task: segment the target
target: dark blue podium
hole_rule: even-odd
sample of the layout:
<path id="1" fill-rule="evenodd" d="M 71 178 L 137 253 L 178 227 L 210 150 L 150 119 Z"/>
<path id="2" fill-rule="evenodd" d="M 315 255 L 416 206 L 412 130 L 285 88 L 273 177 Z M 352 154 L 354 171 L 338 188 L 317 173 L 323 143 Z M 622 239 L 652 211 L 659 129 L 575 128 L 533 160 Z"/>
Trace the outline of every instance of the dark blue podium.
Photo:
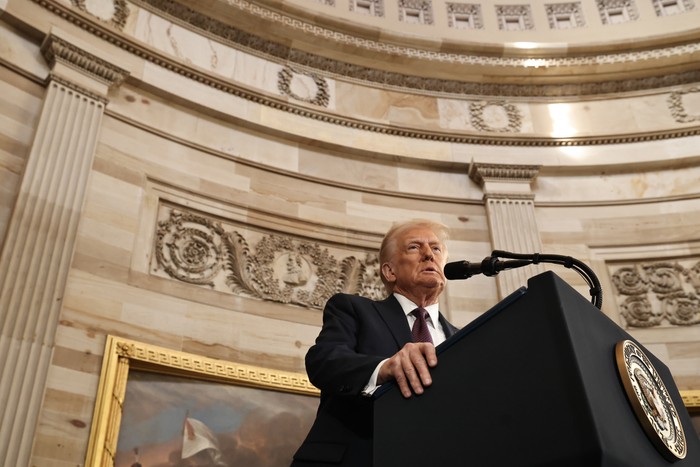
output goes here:
<path id="1" fill-rule="evenodd" d="M 432 371 L 433 383 L 422 395 L 404 399 L 394 384 L 383 386 L 374 396 L 374 465 L 378 467 L 451 466 L 488 467 L 652 467 L 661 466 L 700 467 L 700 443 L 668 368 L 598 309 L 552 272 L 546 272 L 530 279 L 527 286 L 512 294 L 438 347 L 438 366 Z M 685 439 L 685 455 L 682 459 L 665 448 L 638 416 L 619 369 L 615 346 L 628 339 L 641 348 L 666 388 L 669 399 L 666 406 L 676 410 L 681 433 L 670 426 L 672 443 Z M 663 412 L 661 400 L 656 407 Z"/>

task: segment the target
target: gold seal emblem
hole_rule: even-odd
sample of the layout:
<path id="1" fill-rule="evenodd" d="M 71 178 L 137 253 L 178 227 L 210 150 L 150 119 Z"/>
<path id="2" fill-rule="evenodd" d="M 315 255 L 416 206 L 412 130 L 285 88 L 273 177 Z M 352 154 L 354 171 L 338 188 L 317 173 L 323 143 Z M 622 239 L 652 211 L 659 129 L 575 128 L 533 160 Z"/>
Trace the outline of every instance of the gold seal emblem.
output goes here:
<path id="1" fill-rule="evenodd" d="M 618 370 L 624 387 L 629 400 L 640 423 L 652 442 L 665 458 L 671 461 L 685 458 L 687 450 L 685 435 L 677 411 L 668 391 L 650 360 L 638 346 L 629 339 L 616 343 L 616 358 Z"/>

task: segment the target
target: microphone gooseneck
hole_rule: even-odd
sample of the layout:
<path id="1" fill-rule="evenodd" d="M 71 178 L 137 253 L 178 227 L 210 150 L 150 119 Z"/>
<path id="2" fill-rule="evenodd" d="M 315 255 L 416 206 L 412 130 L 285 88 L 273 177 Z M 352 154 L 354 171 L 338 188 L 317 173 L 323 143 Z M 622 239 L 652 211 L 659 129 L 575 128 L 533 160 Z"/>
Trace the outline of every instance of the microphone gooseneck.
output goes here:
<path id="1" fill-rule="evenodd" d="M 482 274 L 489 276 L 497 275 L 500 271 L 540 263 L 549 263 L 562 265 L 579 273 L 586 281 L 590 288 L 591 302 L 600 310 L 602 306 L 602 289 L 599 281 L 593 270 L 584 263 L 569 256 L 542 254 L 518 254 L 495 249 L 491 255 L 485 258 L 480 263 L 471 263 L 467 261 L 458 261 L 447 263 L 444 268 L 445 279 L 453 280 L 467 279 L 475 275 Z M 498 257 L 509 258 L 509 261 L 502 261 Z"/>

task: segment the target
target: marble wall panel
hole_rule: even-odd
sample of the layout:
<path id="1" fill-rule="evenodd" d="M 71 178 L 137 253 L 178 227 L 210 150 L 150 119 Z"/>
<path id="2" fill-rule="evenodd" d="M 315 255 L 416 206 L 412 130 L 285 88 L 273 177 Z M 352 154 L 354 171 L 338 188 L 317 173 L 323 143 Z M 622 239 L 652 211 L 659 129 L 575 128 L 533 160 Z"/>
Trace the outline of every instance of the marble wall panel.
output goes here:
<path id="1" fill-rule="evenodd" d="M 84 459 L 105 335 L 111 333 L 170 348 L 228 360 L 293 371 L 303 371 L 303 356 L 318 332 L 322 313 L 317 309 L 240 295 L 174 279 L 152 269 L 158 208 L 164 203 L 205 213 L 218 222 L 244 227 L 258 235 L 269 232 L 317 242 L 348 254 L 373 252 L 393 220 L 424 217 L 440 220 L 453 228 L 449 259 L 478 261 L 492 250 L 481 190 L 466 175 L 470 160 L 551 164 L 532 187 L 544 252 L 569 255 L 593 263 L 611 290 L 605 262 L 621 259 L 617 252 L 600 253 L 604 247 L 634 247 L 638 257 L 660 257 L 658 243 L 686 246 L 699 232 L 698 170 L 692 167 L 602 175 L 590 169 L 557 173 L 562 165 L 611 165 L 676 157 L 697 158 L 697 138 L 636 144 L 584 147 L 576 155 L 559 148 L 531 148 L 457 144 L 388 135 L 323 122 L 259 105 L 197 83 L 151 64 L 144 68 L 144 88 L 131 81 L 111 93 L 90 180 L 56 338 L 56 347 L 34 453 L 37 465 L 77 465 Z M 336 110 L 402 125 L 474 131 L 464 100 L 428 97 L 413 101 L 404 94 L 339 83 Z M 18 178 L 43 93 L 37 69 L 34 82 L 0 67 L 0 110 L 0 168 L 4 170 L 0 198 L 7 212 L 13 204 L 11 186 Z M 195 65 L 228 75 L 268 92 L 277 92 L 276 70 L 267 63 L 238 52 L 222 58 L 220 45 L 204 41 L 175 50 L 185 33 L 159 22 L 163 37 L 147 39 L 181 58 L 210 49 Z M 579 103 L 570 104 L 577 132 L 592 131 L 597 124 L 616 129 L 652 128 L 648 122 L 656 113 L 665 125 L 663 97 L 635 97 L 625 101 Z M 698 328 L 666 329 L 634 332 L 669 364 L 682 389 L 699 386 Z M 449 283 L 442 303 L 454 324 L 465 325 L 499 300 L 495 280 L 483 276 Z M 554 115 L 551 104 L 523 104 L 523 133 L 559 131 L 543 115 Z M 586 285 L 574 272 L 558 268 L 554 271 L 586 296 Z M 597 118 L 605 111 L 622 114 L 629 108 L 638 119 Z M 14 45 L 6 56 L 31 69 L 32 59 L 21 57 Z M 132 18 L 131 27 L 154 34 Z M 604 311 L 619 319 L 615 306 Z"/>
<path id="2" fill-rule="evenodd" d="M 541 176 L 536 180 L 537 194 L 537 200 L 541 202 L 553 202 L 592 203 L 616 199 L 622 200 L 645 199 L 657 199 L 673 197 L 697 197 L 700 189 L 700 169 L 693 167 L 678 167 L 680 168 L 637 173 L 625 173 L 584 176 Z"/>

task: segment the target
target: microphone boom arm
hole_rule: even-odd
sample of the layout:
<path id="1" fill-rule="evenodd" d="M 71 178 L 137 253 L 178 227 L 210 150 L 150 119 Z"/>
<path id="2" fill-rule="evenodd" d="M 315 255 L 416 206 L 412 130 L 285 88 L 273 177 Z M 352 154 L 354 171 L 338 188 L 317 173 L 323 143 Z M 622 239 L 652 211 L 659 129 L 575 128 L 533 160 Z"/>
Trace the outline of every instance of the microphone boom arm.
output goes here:
<path id="1" fill-rule="evenodd" d="M 549 263 L 562 265 L 575 271 L 584 278 L 589 286 L 589 292 L 591 296 L 591 302 L 599 309 L 601 309 L 603 297 L 602 288 L 599 280 L 593 270 L 587 265 L 581 261 L 569 256 L 536 253 L 534 254 L 521 254 L 513 253 L 501 250 L 493 250 L 490 258 L 495 258 L 499 257 L 508 258 L 515 261 L 507 261 L 503 263 L 514 263 L 522 261 L 523 265 L 530 264 Z M 511 267 L 521 267 L 515 265 Z"/>

